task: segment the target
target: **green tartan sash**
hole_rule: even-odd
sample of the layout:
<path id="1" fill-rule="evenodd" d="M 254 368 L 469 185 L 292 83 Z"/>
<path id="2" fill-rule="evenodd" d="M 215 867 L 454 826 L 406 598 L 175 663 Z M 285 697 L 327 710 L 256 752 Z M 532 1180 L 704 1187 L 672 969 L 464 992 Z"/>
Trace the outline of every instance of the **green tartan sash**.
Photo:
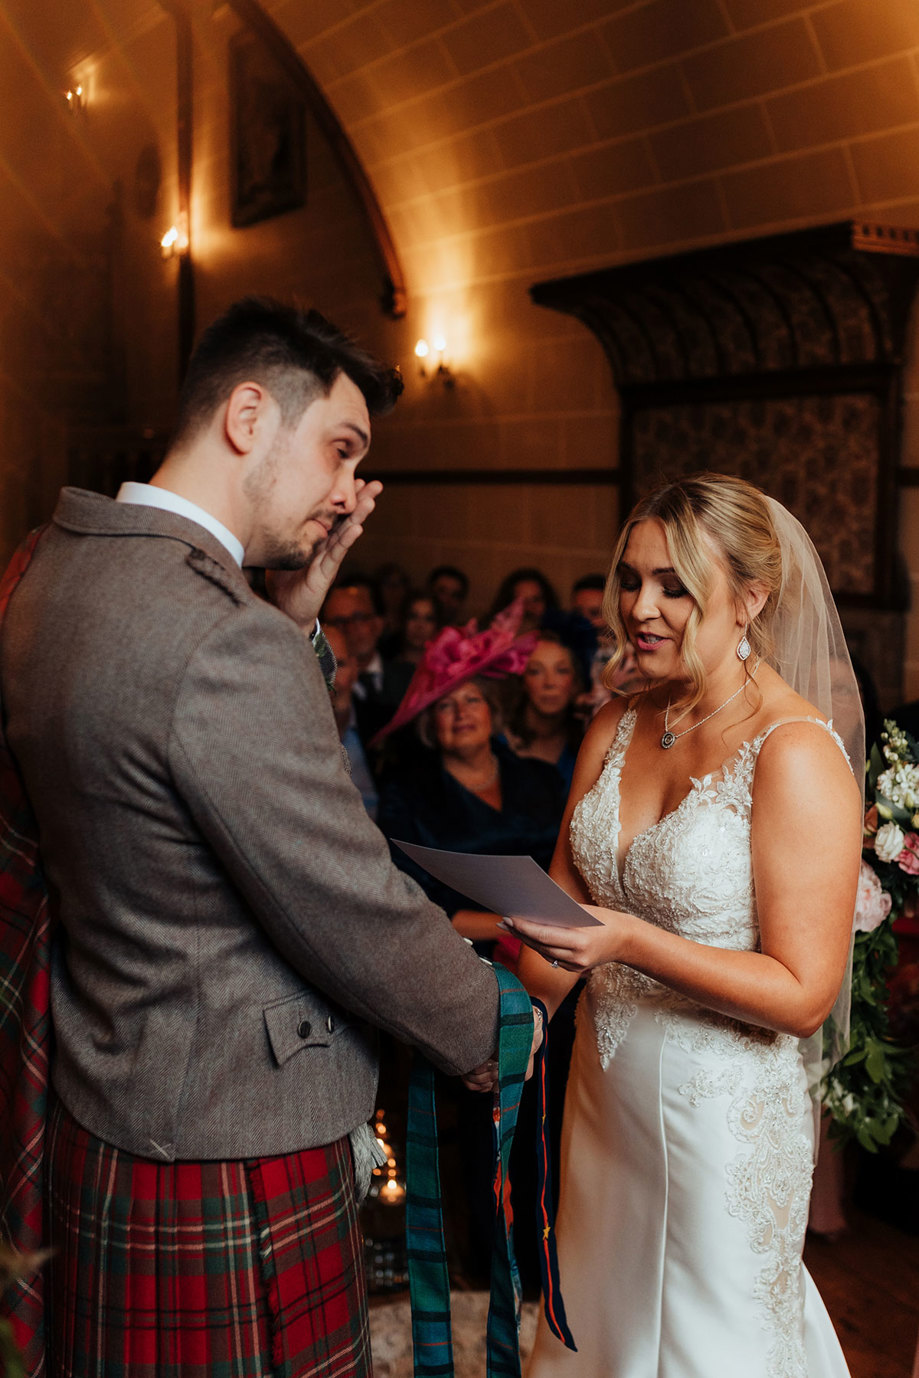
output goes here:
<path id="1" fill-rule="evenodd" d="M 434 1072 L 429 1063 L 417 1057 L 410 1082 L 406 1152 L 407 1185 L 406 1230 L 412 1316 L 415 1378 L 454 1378 L 450 1312 L 450 1295 L 443 1227 L 434 1096 Z M 532 1042 L 533 1012 L 530 997 L 517 979 L 501 966 L 494 967 L 501 997 L 498 1051 L 499 1075 L 494 1112 L 496 1147 L 494 1239 L 487 1335 L 487 1378 L 520 1378 L 519 1338 L 520 1288 L 511 1235 L 509 1157 Z"/>

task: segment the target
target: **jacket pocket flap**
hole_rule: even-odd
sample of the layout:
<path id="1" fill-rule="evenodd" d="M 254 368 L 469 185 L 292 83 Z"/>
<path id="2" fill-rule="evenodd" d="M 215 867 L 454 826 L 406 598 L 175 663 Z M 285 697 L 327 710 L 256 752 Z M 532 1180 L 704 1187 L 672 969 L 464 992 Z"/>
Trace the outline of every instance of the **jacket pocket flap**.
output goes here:
<path id="1" fill-rule="evenodd" d="M 338 1031 L 346 1022 L 340 1014 L 316 996 L 304 992 L 267 1005 L 263 1011 L 266 1028 L 275 1060 L 280 1066 L 301 1049 L 313 1047 L 328 1047 Z"/>

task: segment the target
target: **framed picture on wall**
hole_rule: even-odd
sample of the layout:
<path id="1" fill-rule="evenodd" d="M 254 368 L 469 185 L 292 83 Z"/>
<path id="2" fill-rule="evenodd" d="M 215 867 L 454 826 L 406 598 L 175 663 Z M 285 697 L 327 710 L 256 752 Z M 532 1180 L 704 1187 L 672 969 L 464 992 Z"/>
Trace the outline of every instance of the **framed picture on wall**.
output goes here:
<path id="1" fill-rule="evenodd" d="M 306 171 L 305 104 L 270 51 L 253 34 L 243 32 L 232 37 L 229 48 L 230 150 L 231 222 L 234 227 L 245 227 L 306 204 Z"/>

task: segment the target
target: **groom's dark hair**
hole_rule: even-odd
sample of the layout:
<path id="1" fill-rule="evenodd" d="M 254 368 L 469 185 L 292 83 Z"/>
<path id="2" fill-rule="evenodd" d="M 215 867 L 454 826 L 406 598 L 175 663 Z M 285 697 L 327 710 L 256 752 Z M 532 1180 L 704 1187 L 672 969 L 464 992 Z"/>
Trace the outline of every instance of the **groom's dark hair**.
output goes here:
<path id="1" fill-rule="evenodd" d="M 382 415 L 392 407 L 404 387 L 398 369 L 383 364 L 313 309 L 307 310 L 266 297 L 248 297 L 236 302 L 206 329 L 193 353 L 180 394 L 174 441 L 187 440 L 210 421 L 218 407 L 239 384 L 250 380 L 264 385 L 278 404 L 284 426 L 295 425 L 311 402 L 328 393 L 342 372 L 361 390 L 371 416 Z"/>

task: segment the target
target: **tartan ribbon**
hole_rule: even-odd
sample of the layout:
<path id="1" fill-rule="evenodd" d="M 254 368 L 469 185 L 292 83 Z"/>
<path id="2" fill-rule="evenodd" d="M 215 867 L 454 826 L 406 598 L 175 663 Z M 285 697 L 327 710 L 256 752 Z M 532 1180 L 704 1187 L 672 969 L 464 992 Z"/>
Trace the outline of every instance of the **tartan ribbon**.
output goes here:
<path id="1" fill-rule="evenodd" d="M 450 1318 L 450 1293 L 443 1225 L 436 1118 L 434 1070 L 430 1063 L 416 1054 L 409 1086 L 406 1140 L 406 1248 L 410 1289 L 415 1378 L 454 1378 L 453 1354 Z"/>
<path id="2" fill-rule="evenodd" d="M 7 744 L 0 710 L 0 1126 L 0 1237 L 19 1254 L 34 1255 L 44 1244 L 43 1199 L 45 1135 L 51 1038 L 50 1007 L 51 938 L 46 886 L 39 862 L 37 825 L 22 782 Z M 29 1378 L 45 1373 L 44 1282 L 40 1269 L 32 1269 L 16 1280 L 0 1299 L 0 1317 L 9 1320 Z M 12 595 L 28 565 L 44 527 L 32 532 L 15 553 L 0 583 L 0 622 Z"/>
<path id="3" fill-rule="evenodd" d="M 533 1039 L 533 1007 L 528 994 L 515 977 L 503 967 L 496 965 L 500 997 L 500 1020 L 498 1040 L 498 1080 L 494 1108 L 495 1146 L 495 1174 L 494 1179 L 495 1221 L 491 1273 L 491 1292 L 486 1336 L 487 1378 L 520 1378 L 519 1330 L 521 1291 L 513 1245 L 511 1195 L 509 1165 L 515 1127 Z"/>
<path id="4" fill-rule="evenodd" d="M 537 1139 L 538 1187 L 537 1207 L 540 1247 L 540 1269 L 544 1310 L 548 1325 L 557 1338 L 570 1350 L 578 1352 L 568 1324 L 561 1290 L 555 1238 L 551 1159 L 547 1128 L 548 1107 L 550 1102 L 549 1067 L 547 1053 L 549 1022 L 548 1011 L 542 1002 L 534 998 L 531 1003 L 540 1011 L 543 1021 L 543 1040 L 535 1060 L 534 1075 L 536 1079 L 538 1132 Z"/>
<path id="5" fill-rule="evenodd" d="M 415 1378 L 454 1378 L 448 1278 L 440 1188 L 433 1068 L 424 1059 L 416 1058 L 409 1089 L 406 1159 L 407 1177 L 406 1230 L 411 1301 Z M 520 1287 L 513 1247 L 509 1168 L 510 1152 L 532 1041 L 534 1003 L 516 978 L 503 967 L 495 965 L 500 1001 L 498 1049 L 499 1077 L 495 1098 L 494 1234 L 487 1334 L 487 1378 L 521 1378 L 519 1347 Z M 543 1006 L 544 1040 L 537 1057 L 539 1138 L 541 1269 L 547 1319 L 554 1333 L 571 1349 L 576 1348 L 567 1326 L 558 1280 L 546 1135 L 546 1015 Z"/>

